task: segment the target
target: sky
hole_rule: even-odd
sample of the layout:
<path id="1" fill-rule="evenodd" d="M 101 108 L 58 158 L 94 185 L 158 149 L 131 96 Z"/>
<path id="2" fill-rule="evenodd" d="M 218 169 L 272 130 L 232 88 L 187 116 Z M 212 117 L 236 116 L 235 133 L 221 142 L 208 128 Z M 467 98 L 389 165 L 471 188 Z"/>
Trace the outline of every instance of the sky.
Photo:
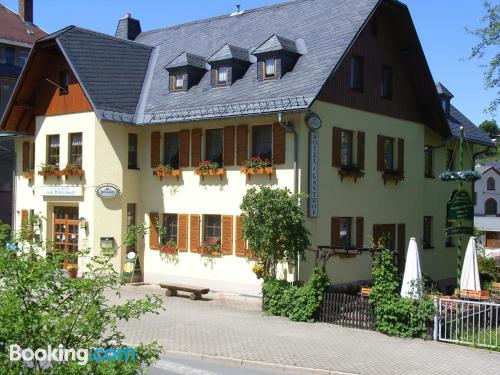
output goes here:
<path id="1" fill-rule="evenodd" d="M 483 68 L 480 67 L 481 61 L 468 59 L 471 50 L 478 40 L 475 36 L 468 34 L 464 28 L 476 29 L 480 24 L 480 19 L 485 13 L 482 0 L 403 0 L 409 8 L 426 57 L 435 81 L 441 81 L 454 95 L 453 104 L 477 125 L 492 116 L 482 112 L 496 95 L 494 90 L 485 91 L 483 84 Z M 114 35 L 119 18 L 128 12 L 141 21 L 141 26 L 144 31 L 229 13 L 235 11 L 235 4 L 241 4 L 243 10 L 280 2 L 279 0 L 106 0 L 34 0 L 34 22 L 48 32 L 53 32 L 69 25 L 75 25 L 101 32 Z M 8 8 L 17 11 L 18 0 L 0 0 Z M 500 0 L 490 0 L 494 4 Z"/>

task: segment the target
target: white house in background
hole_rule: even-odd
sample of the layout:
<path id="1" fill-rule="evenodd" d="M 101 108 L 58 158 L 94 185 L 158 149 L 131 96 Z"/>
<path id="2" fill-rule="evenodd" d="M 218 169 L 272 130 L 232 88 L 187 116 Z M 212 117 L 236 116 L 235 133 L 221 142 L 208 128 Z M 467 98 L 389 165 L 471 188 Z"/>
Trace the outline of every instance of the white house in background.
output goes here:
<path id="1" fill-rule="evenodd" d="M 484 232 L 480 239 L 480 241 L 485 248 L 487 254 L 492 253 L 495 249 L 499 250 L 494 253 L 500 253 L 500 224 L 499 210 L 500 196 L 500 163 L 489 163 L 488 165 L 484 164 L 480 164 L 476 165 L 476 170 L 482 174 L 482 178 L 475 182 L 475 201 L 474 212 L 475 218 L 474 223 L 477 228 Z"/>

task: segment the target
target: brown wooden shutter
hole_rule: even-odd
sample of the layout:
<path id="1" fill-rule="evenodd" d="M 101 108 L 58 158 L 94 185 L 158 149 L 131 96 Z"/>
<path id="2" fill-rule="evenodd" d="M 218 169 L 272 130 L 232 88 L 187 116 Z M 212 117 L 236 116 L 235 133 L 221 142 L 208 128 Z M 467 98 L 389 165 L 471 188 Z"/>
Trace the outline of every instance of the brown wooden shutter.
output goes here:
<path id="1" fill-rule="evenodd" d="M 248 158 L 248 125 L 238 125 L 237 130 L 237 164 L 240 165 L 244 163 Z"/>
<path id="2" fill-rule="evenodd" d="M 201 143 L 202 133 L 201 129 L 197 128 L 199 129 L 192 129 L 191 134 L 191 166 L 193 167 L 197 167 L 201 161 Z"/>
<path id="3" fill-rule="evenodd" d="M 360 170 L 364 170 L 365 168 L 365 133 L 361 131 L 358 131 L 357 136 L 357 166 Z"/>
<path id="4" fill-rule="evenodd" d="M 179 214 L 178 217 L 178 225 L 177 242 L 178 250 L 182 252 L 184 252 L 188 250 L 188 215 L 186 214 Z"/>
<path id="5" fill-rule="evenodd" d="M 373 227 L 373 233 L 372 231 L 373 237 L 373 242 L 375 246 L 378 246 L 381 235 L 381 230 L 380 225 L 376 224 L 374 224 Z"/>
<path id="6" fill-rule="evenodd" d="M 223 162 L 224 166 L 233 166 L 235 161 L 235 126 L 228 126 L 224 128 L 224 143 L 223 148 L 224 158 Z"/>
<path id="7" fill-rule="evenodd" d="M 190 134 L 189 130 L 185 129 L 186 130 L 181 130 L 179 133 L 179 166 L 182 167 L 189 167 L 189 162 L 190 140 Z"/>
<path id="8" fill-rule="evenodd" d="M 337 127 L 333 127 L 332 148 L 332 166 L 335 167 L 340 167 L 341 165 L 341 135 L 342 129 Z"/>
<path id="9" fill-rule="evenodd" d="M 191 214 L 190 217 L 190 248 L 191 252 L 195 252 L 195 253 L 199 252 L 200 242 L 200 215 L 195 215 Z"/>
<path id="10" fill-rule="evenodd" d="M 398 162 L 397 160 L 398 165 L 398 169 L 400 172 L 404 172 L 404 139 L 400 138 L 398 138 Z"/>
<path id="11" fill-rule="evenodd" d="M 377 140 L 377 171 L 384 171 L 384 147 L 385 137 L 382 135 L 378 135 Z"/>
<path id="12" fill-rule="evenodd" d="M 21 227 L 25 227 L 26 226 L 28 222 L 28 218 L 29 214 L 28 210 L 21 210 Z"/>
<path id="13" fill-rule="evenodd" d="M 222 215 L 222 250 L 223 254 L 229 255 L 233 255 L 233 216 L 229 215 Z"/>
<path id="14" fill-rule="evenodd" d="M 334 247 L 340 247 L 340 218 L 338 217 L 332 217 L 331 222 L 331 246 Z"/>
<path id="15" fill-rule="evenodd" d="M 161 136 L 160 132 L 155 131 L 151 133 L 151 168 L 156 168 L 160 163 Z"/>
<path id="16" fill-rule="evenodd" d="M 285 164 L 285 157 L 286 135 L 286 131 L 284 127 L 277 122 L 273 124 L 273 164 Z"/>
<path id="17" fill-rule="evenodd" d="M 237 215 L 236 220 L 236 248 L 235 250 L 236 256 L 244 257 L 246 254 L 246 242 L 243 237 L 242 232 L 242 228 L 241 217 Z"/>
<path id="18" fill-rule="evenodd" d="M 24 141 L 22 145 L 22 165 L 23 171 L 28 171 L 30 166 L 30 142 L 28 141 Z"/>
<path id="19" fill-rule="evenodd" d="M 397 229 L 397 263 L 398 269 L 400 272 L 404 272 L 405 260 L 406 238 L 406 227 L 404 223 L 402 224 L 398 224 Z"/>
<path id="20" fill-rule="evenodd" d="M 149 247 L 152 249 L 158 249 L 159 247 L 159 233 L 158 229 L 159 221 L 159 214 L 155 212 L 151 212 L 153 213 L 149 213 L 150 226 L 149 239 Z"/>
<path id="21" fill-rule="evenodd" d="M 357 217 L 356 220 L 356 248 L 360 249 L 363 248 L 364 242 L 364 218 L 362 217 Z"/>

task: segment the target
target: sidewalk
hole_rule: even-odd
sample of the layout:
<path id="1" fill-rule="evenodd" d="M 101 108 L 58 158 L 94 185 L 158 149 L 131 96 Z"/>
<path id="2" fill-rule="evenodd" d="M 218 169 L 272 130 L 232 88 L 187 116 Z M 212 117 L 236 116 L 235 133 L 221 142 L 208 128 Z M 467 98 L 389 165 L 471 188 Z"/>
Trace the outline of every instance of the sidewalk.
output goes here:
<path id="1" fill-rule="evenodd" d="M 134 344 L 156 340 L 167 350 L 186 352 L 264 362 L 361 374 L 498 374 L 500 366 L 500 353 L 431 341 L 393 338 L 375 332 L 352 329 L 321 323 L 293 323 L 284 318 L 264 316 L 260 310 L 260 299 L 215 293 L 210 295 L 207 300 L 195 301 L 180 297 L 165 299 L 165 310 L 158 315 L 149 314 L 139 321 L 124 322 L 122 328 L 127 336 L 127 342 Z M 123 289 L 122 298 L 137 298 L 147 293 L 163 293 L 159 287 L 149 286 L 127 286 Z"/>

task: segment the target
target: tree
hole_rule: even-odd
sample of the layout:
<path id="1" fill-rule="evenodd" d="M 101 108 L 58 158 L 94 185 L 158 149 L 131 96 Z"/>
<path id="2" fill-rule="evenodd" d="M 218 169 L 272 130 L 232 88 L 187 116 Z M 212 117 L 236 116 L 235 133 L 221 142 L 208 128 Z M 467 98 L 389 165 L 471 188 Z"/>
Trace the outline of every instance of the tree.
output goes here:
<path id="1" fill-rule="evenodd" d="M 499 129 L 495 120 L 485 120 L 479 125 L 479 129 L 486 133 L 491 139 L 496 138 L 499 134 Z"/>
<path id="2" fill-rule="evenodd" d="M 240 207 L 242 211 L 241 217 L 243 238 L 248 240 L 249 247 L 258 260 L 264 263 L 264 276 L 270 276 L 271 268 L 277 264 L 287 262 L 295 265 L 298 257 L 304 255 L 306 249 L 310 246 L 309 233 L 304 224 L 304 215 L 299 204 L 304 195 L 300 194 L 293 194 L 287 189 L 272 189 L 268 187 L 261 186 L 259 190 L 252 188 L 248 190 Z"/>
<path id="3" fill-rule="evenodd" d="M 471 59 L 476 58 L 480 59 L 484 58 L 486 54 L 492 52 L 492 56 L 486 65 L 482 66 L 486 68 L 484 75 L 484 85 L 486 89 L 498 89 L 500 84 L 500 55 L 498 47 L 500 43 L 500 4 L 492 5 L 489 1 L 485 1 L 484 6 L 486 10 L 486 15 L 481 18 L 481 21 L 485 26 L 471 31 L 467 29 L 470 33 L 480 38 L 479 43 L 473 47 L 470 57 Z M 497 91 L 497 96 L 490 104 L 486 111 L 492 114 L 496 114 L 497 108 L 500 103 L 499 91 Z"/>
<path id="4" fill-rule="evenodd" d="M 136 319 L 147 313 L 156 313 L 161 308 L 162 300 L 160 296 L 150 295 L 138 300 L 128 300 L 122 304 L 116 305 L 109 303 L 107 296 L 111 293 L 119 294 L 122 281 L 120 276 L 111 265 L 110 261 L 117 253 L 117 249 L 102 250 L 101 255 L 90 257 L 90 250 L 79 252 L 79 256 L 86 257 L 88 268 L 81 279 L 71 279 L 60 269 L 63 257 L 53 252 L 44 257 L 43 253 L 47 248 L 29 243 L 17 238 L 20 250 L 14 252 L 2 246 L 0 250 L 0 366 L 2 374 L 27 374 L 34 373 L 67 374 L 136 374 L 159 358 L 161 347 L 155 343 L 136 346 L 131 352 L 123 342 L 125 336 L 118 328 L 118 321 Z M 49 366 L 43 359 L 35 359 L 31 362 L 10 361 L 10 345 L 17 345 L 21 348 L 32 350 L 63 347 L 67 349 L 86 350 L 89 361 L 85 363 L 83 353 L 79 358 L 64 362 L 52 361 Z M 114 353 L 127 354 L 118 361 L 110 361 L 101 356 L 97 358 L 92 355 L 98 352 L 98 347 L 108 351 L 107 355 Z"/>

